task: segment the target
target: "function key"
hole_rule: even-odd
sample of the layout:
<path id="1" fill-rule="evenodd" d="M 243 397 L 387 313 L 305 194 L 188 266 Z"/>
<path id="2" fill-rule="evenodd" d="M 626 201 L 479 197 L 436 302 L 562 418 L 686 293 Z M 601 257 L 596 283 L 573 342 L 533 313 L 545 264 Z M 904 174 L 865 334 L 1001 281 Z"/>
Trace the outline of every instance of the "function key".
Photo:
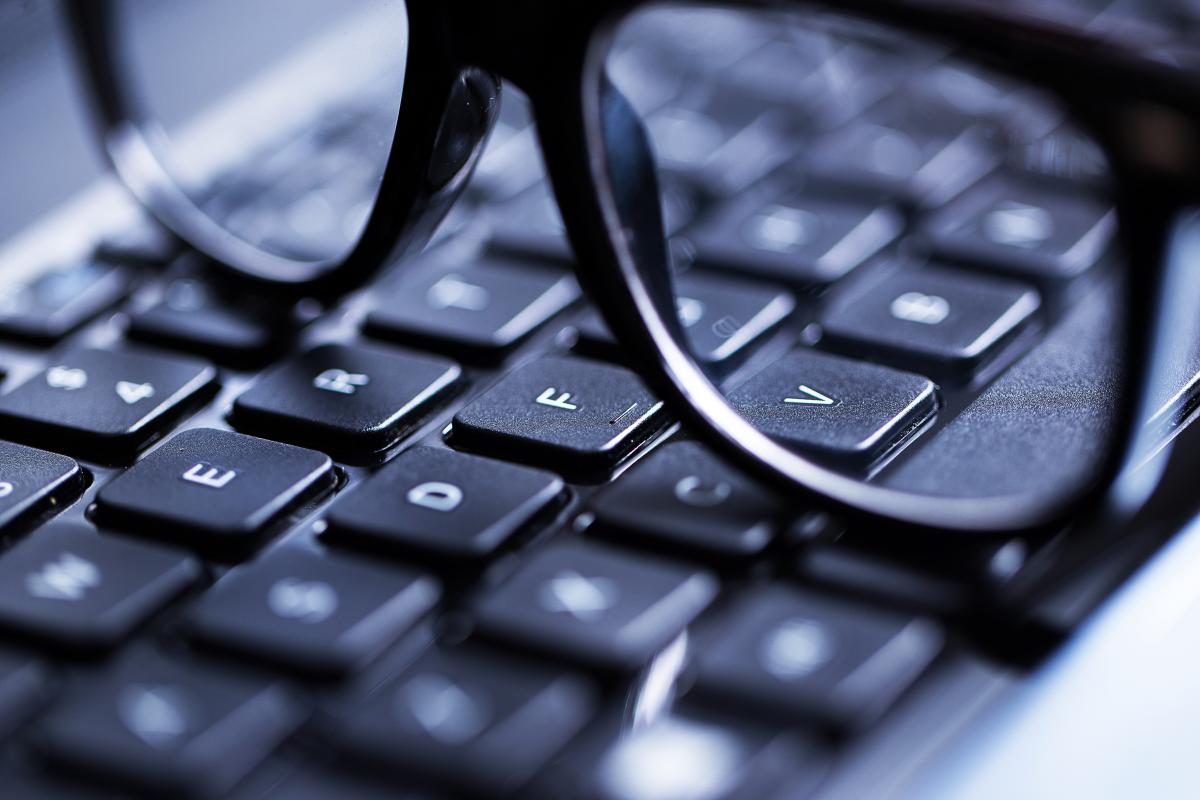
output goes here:
<path id="1" fill-rule="evenodd" d="M 182 431 L 101 489 L 97 496 L 96 517 L 102 524 L 128 528 L 150 536 L 178 538 L 201 547 L 245 547 L 257 534 L 305 501 L 333 487 L 335 480 L 332 462 L 323 453 L 227 431 L 201 428 Z"/>
<path id="2" fill-rule="evenodd" d="M 697 693 L 753 706 L 791 721 L 811 717 L 838 731 L 860 730 L 878 718 L 923 674 L 941 650 L 943 636 L 937 626 L 928 621 L 870 607 L 848 604 L 798 590 L 772 587 L 744 596 L 721 622 L 718 635 L 699 650 Z"/>
<path id="3" fill-rule="evenodd" d="M 579 289 L 573 277 L 563 272 L 497 259 L 487 259 L 458 268 L 429 270 L 406 275 L 394 285 L 380 291 L 378 304 L 366 319 L 365 332 L 372 336 L 406 342 L 476 358 L 493 359 L 520 342 L 579 298 Z"/>
<path id="4" fill-rule="evenodd" d="M 487 558 L 546 509 L 565 491 L 563 481 L 551 473 L 440 448 L 420 447 L 406 451 L 353 492 L 336 502 L 328 516 L 331 538 L 342 538 L 390 549 L 415 550 L 424 553 L 462 559 Z"/>
<path id="5" fill-rule="evenodd" d="M 888 359 L 899 365 L 939 375 L 967 378 L 1032 322 L 1041 304 L 1039 293 L 1028 286 L 996 278 L 937 269 L 897 271 L 869 288 L 866 292 L 827 314 L 822 321 L 826 343 L 832 348 L 868 357 Z"/>
<path id="6" fill-rule="evenodd" d="M 161 547 L 99 534 L 83 525 L 59 524 L 37 530 L 0 557 L 0 625 L 62 646 L 91 650 L 113 647 L 129 636 L 135 629 L 195 582 L 199 575 L 199 564 L 184 555 Z"/>
<path id="7" fill-rule="evenodd" d="M 893 208 L 868 199 L 808 187 L 800 190 L 778 188 L 745 193 L 722 206 L 688 232 L 700 265 L 756 275 L 807 288 L 824 286 L 843 278 L 897 239 L 905 225 L 901 214 Z"/>
<path id="8" fill-rule="evenodd" d="M 210 365 L 189 358 L 128 351 L 81 349 L 59 354 L 50 361 L 50 366 L 0 398 L 0 434 L 7 438 L 104 462 L 126 461 L 163 433 L 185 413 L 212 394 L 216 387 L 217 371 Z"/>
<path id="9" fill-rule="evenodd" d="M 658 430 L 662 421 L 662 403 L 652 397 L 638 378 L 630 371 L 610 365 L 575 358 L 545 357 L 514 370 L 455 415 L 450 442 L 458 447 L 486 452 L 511 460 L 526 461 L 582 477 L 606 473 Z"/>
<path id="10" fill-rule="evenodd" d="M 1110 249 L 1117 230 L 1115 210 L 1095 190 L 1089 191 L 1066 185 L 1051 185 L 1045 182 L 1013 182 L 997 179 L 981 185 L 958 200 L 929 221 L 925 231 L 936 254 L 942 258 L 976 264 L 1041 281 L 1062 281 L 1081 275 L 1096 265 Z"/>
<path id="11" fill-rule="evenodd" d="M 240 566 L 225 575 L 203 598 L 188 619 L 189 634 L 210 644 L 316 675 L 340 675 L 364 666 L 434 606 L 440 592 L 434 580 L 406 570 L 381 566 L 355 558 L 337 556 L 291 547 L 274 551 L 252 564 Z"/>
<path id="12" fill-rule="evenodd" d="M 195 798 L 222 796 L 270 755 L 299 725 L 303 717 L 281 685 L 231 673 L 170 662 L 153 652 L 139 649 L 128 652 L 117 662 L 75 684 L 66 698 L 43 720 L 36 731 L 38 748 L 54 763 L 163 796 Z"/>
<path id="13" fill-rule="evenodd" d="M 0 290 L 0 336 L 43 343 L 55 342 L 123 299 L 130 290 L 132 276 L 125 268 L 97 261 L 90 261 L 73 266 L 45 272 L 27 283 L 12 283 Z"/>
<path id="14" fill-rule="evenodd" d="M 321 449 L 340 457 L 350 453 L 361 455 L 383 450 L 395 443 L 404 431 L 420 419 L 457 381 L 462 371 L 454 362 L 432 356 L 373 347 L 329 344 L 317 347 L 272 369 L 234 402 L 230 419 L 237 428 L 256 434 Z"/>
<path id="15" fill-rule="evenodd" d="M 730 394 L 730 402 L 757 427 L 769 435 L 839 465 L 864 469 L 887 454 L 937 410 L 937 394 L 935 385 L 923 376 L 807 350 L 798 350 L 771 365 Z"/>
<path id="16" fill-rule="evenodd" d="M 769 334 L 785 321 L 795 308 L 795 299 L 790 292 L 770 285 L 730 279 L 718 276 L 690 273 L 679 277 L 677 288 L 677 309 L 691 349 L 698 358 L 711 367 L 726 370 L 736 364 Z M 620 348 L 597 313 L 591 312 L 579 326 L 579 349 L 586 354 L 595 354 L 602 357 L 620 358 Z"/>
<path id="17" fill-rule="evenodd" d="M 402 673 L 334 715 L 329 725 L 330 742 L 351 757 L 407 776 L 416 773 L 478 796 L 499 796 L 518 792 L 582 727 L 591 715 L 594 701 L 589 685 L 583 680 L 549 667 L 470 647 L 434 649 L 421 656 Z"/>
<path id="18" fill-rule="evenodd" d="M 13 526 L 38 517 L 54 508 L 65 505 L 83 490 L 85 481 L 83 470 L 74 460 L 63 456 L 7 442 L 0 442 L 0 531 L 9 531 Z"/>
<path id="19" fill-rule="evenodd" d="M 698 444 L 690 442 L 675 442 L 660 448 L 594 496 L 591 507 L 596 516 L 596 530 L 632 543 L 648 544 L 673 551 L 680 547 L 722 557 L 746 557 L 761 553 L 771 541 L 784 509 L 777 499 L 732 469 Z"/>
<path id="20" fill-rule="evenodd" d="M 655 558 L 626 554 L 607 548 L 576 543 L 556 546 L 534 555 L 506 582 L 482 596 L 474 605 L 480 632 L 490 638 L 529 647 L 605 669 L 637 669 L 647 664 L 653 656 L 687 628 L 709 604 L 717 592 L 717 581 L 709 574 Z"/>
<path id="21" fill-rule="evenodd" d="M 180 278 L 168 283 L 160 300 L 149 307 L 131 315 L 128 335 L 136 340 L 204 356 L 220 363 L 243 367 L 259 367 L 285 349 L 298 325 L 286 309 L 251 298 L 232 299 L 196 278 Z"/>

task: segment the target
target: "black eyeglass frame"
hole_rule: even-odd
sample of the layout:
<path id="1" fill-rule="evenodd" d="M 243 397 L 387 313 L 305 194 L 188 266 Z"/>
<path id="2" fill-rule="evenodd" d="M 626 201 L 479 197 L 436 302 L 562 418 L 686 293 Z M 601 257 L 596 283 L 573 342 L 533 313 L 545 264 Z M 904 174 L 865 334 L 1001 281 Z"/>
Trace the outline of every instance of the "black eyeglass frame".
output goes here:
<path id="1" fill-rule="evenodd" d="M 1200 196 L 1200 86 L 1177 69 L 1068 27 L 992 3 L 922 0 L 730 0 L 714 5 L 762 9 L 826 8 L 946 42 L 958 53 L 1054 94 L 1107 155 L 1128 272 L 1123 286 L 1128 310 L 1123 345 L 1127 389 L 1115 408 L 1117 445 L 1096 472 L 1098 478 L 1085 492 L 1067 500 L 1032 501 L 1026 496 L 969 499 L 924 497 L 863 483 L 822 466 L 770 439 L 737 414 L 690 354 L 675 310 L 653 160 L 646 133 L 629 104 L 609 82 L 603 64 L 619 23 L 648 0 L 605 0 L 578 4 L 549 0 L 409 0 L 407 67 L 395 138 L 376 201 L 358 243 L 343 259 L 303 262 L 265 253 L 222 229 L 188 198 L 164 167 L 157 130 L 128 92 L 112 0 L 64 0 L 107 156 L 120 177 L 157 219 L 227 272 L 276 292 L 328 298 L 356 288 L 399 255 L 422 248 L 467 181 L 497 114 L 501 77 L 528 95 L 548 174 L 575 252 L 579 281 L 643 377 L 693 434 L 741 469 L 771 485 L 815 499 L 862 526 L 876 524 L 897 532 L 1007 534 L 1057 530 L 1073 519 L 1106 514 L 1108 489 L 1135 455 L 1141 420 L 1148 418 L 1149 386 L 1165 342 L 1165 305 L 1174 225 Z"/>

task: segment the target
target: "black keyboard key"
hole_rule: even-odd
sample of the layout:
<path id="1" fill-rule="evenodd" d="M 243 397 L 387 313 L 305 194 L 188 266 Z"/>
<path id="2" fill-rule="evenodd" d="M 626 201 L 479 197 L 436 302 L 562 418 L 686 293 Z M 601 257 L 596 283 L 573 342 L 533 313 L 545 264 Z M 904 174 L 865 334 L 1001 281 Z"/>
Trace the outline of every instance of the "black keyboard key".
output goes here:
<path id="1" fill-rule="evenodd" d="M 696 260 L 700 265 L 753 274 L 807 288 L 825 286 L 844 277 L 897 239 L 903 229 L 903 218 L 897 210 L 874 201 L 809 187 L 802 190 L 777 189 L 749 192 L 730 201 L 696 224 L 687 234 L 696 249 Z"/>
<path id="2" fill-rule="evenodd" d="M 628 370 L 605 364 L 574 358 L 546 357 L 525 365 L 509 374 L 454 416 L 451 441 L 454 445 L 495 454 L 506 459 L 532 462 L 581 477 L 607 472 L 656 431 L 662 422 L 662 403 L 652 397 L 638 378 Z"/>
<path id="3" fill-rule="evenodd" d="M 109 648 L 121 643 L 140 625 L 195 582 L 201 572 L 198 563 L 183 554 L 154 545 L 99 534 L 86 526 L 75 524 L 54 524 L 36 531 L 0 557 L 0 625 L 66 647 L 91 650 Z"/>
<path id="4" fill-rule="evenodd" d="M 545 175 L 528 99 L 515 87 L 505 84 L 498 117 L 467 188 L 470 197 L 485 201 L 506 201 L 543 180 Z"/>
<path id="5" fill-rule="evenodd" d="M 935 412 L 937 404 L 936 386 L 919 375 L 808 350 L 797 350 L 768 367 L 730 394 L 730 402 L 757 427 L 775 438 L 840 466 L 864 468 L 881 458 Z"/>
<path id="6" fill-rule="evenodd" d="M 1038 292 L 1028 286 L 1004 280 L 937 269 L 899 271 L 875 284 L 853 300 L 828 313 L 822 321 L 826 344 L 839 351 L 887 360 L 898 365 L 940 376 L 967 378 L 1032 322 L 1041 304 Z"/>
<path id="7" fill-rule="evenodd" d="M 28 656 L 8 651 L 0 651 L 0 739 L 7 736 L 27 720 L 49 696 L 50 677 L 44 665 Z"/>
<path id="8" fill-rule="evenodd" d="M 669 105 L 646 117 L 646 126 L 655 147 L 656 163 L 667 177 L 693 184 L 707 197 L 720 198 L 737 194 L 799 155 L 808 137 L 800 122 L 807 117 L 732 87 L 722 87 L 704 92 L 685 92 Z"/>
<path id="9" fill-rule="evenodd" d="M 440 448 L 420 447 L 406 451 L 360 487 L 335 503 L 328 517 L 330 535 L 389 549 L 410 550 L 458 559 L 486 559 L 545 510 L 565 491 L 563 481 L 551 473 Z"/>
<path id="10" fill-rule="evenodd" d="M 888 608 L 901 608 L 942 615 L 962 614 L 970 606 L 972 591 L 971 583 L 985 580 L 958 565 L 961 574 L 957 579 L 926 568 L 917 557 L 913 565 L 888 555 L 853 549 L 838 543 L 809 543 L 803 547 L 797 558 L 797 574 L 806 585 L 822 587 L 844 594 L 866 598 Z"/>
<path id="11" fill-rule="evenodd" d="M 753 800 L 759 798 L 807 798 L 828 769 L 815 746 L 798 736 L 733 713 L 717 714 L 707 709 L 688 709 L 681 711 L 677 709 L 646 726 L 638 726 L 617 738 L 598 763 L 594 777 L 594 792 L 586 796 L 604 800 L 662 800 L 666 798 L 710 798 L 714 800 Z"/>
<path id="12" fill-rule="evenodd" d="M 792 294 L 780 288 L 710 275 L 687 274 L 679 278 L 677 288 L 677 304 L 680 320 L 685 329 L 690 347 L 697 357 L 707 365 L 724 370 L 736 364 L 792 313 L 796 304 Z M 591 312 L 579 326 L 580 343 L 578 349 L 585 353 L 612 358 L 620 358 L 620 348 L 597 313 Z"/>
<path id="13" fill-rule="evenodd" d="M 16 525 L 37 517 L 55 507 L 64 505 L 80 493 L 84 487 L 85 480 L 83 471 L 74 460 L 63 456 L 7 442 L 0 442 L 0 531 L 5 531 Z"/>
<path id="14" fill-rule="evenodd" d="M 172 424 L 215 390 L 217 373 L 210 365 L 188 358 L 138 352 L 82 349 L 54 356 L 48 368 L 0 397 L 0 434 L 6 438 L 106 462 L 122 462 L 167 431 Z"/>
<path id="15" fill-rule="evenodd" d="M 636 669 L 645 665 L 654 655 L 686 629 L 717 593 L 717 582 L 710 574 L 654 558 L 629 554 L 594 545 L 572 544 L 556 546 L 536 554 L 503 584 L 480 597 L 474 607 L 481 634 L 606 669 Z"/>
<path id="16" fill-rule="evenodd" d="M 0 336 L 42 343 L 55 342 L 123 299 L 130 290 L 132 279 L 129 271 L 121 267 L 97 261 L 91 261 L 43 273 L 26 284 L 12 283 L 0 290 Z"/>
<path id="17" fill-rule="evenodd" d="M 379 303 L 366 319 L 365 332 L 372 336 L 420 345 L 478 359 L 494 359 L 524 339 L 579 298 L 579 289 L 573 277 L 560 271 L 495 259 L 486 259 L 459 268 L 428 270 L 407 275 L 394 285 L 379 292 Z"/>
<path id="18" fill-rule="evenodd" d="M 561 264 L 571 264 L 574 259 L 557 204 L 548 184 L 543 181 L 512 200 L 488 208 L 489 233 L 488 248 L 492 252 L 518 258 L 533 259 Z M 660 195 L 664 229 L 668 235 L 674 234 L 690 221 L 695 212 L 696 192 L 686 183 L 667 175 L 660 180 Z"/>
<path id="19" fill-rule="evenodd" d="M 128 335 L 134 339 L 173 349 L 201 355 L 223 364 L 244 367 L 260 366 L 283 351 L 298 326 L 287 311 L 274 305 L 250 299 L 235 302 L 205 283 L 193 278 L 180 278 L 168 284 L 161 299 L 150 307 L 131 315 Z"/>
<path id="20" fill-rule="evenodd" d="M 843 183 L 866 193 L 893 198 L 905 206 L 940 207 L 983 178 L 1000 164 L 1001 156 L 992 131 L 982 126 L 920 114 L 910 103 L 903 102 L 879 113 L 859 119 L 846 128 L 824 136 L 806 152 L 806 173 L 822 183 Z"/>
<path id="21" fill-rule="evenodd" d="M 156 268 L 164 267 L 178 255 L 182 246 L 177 238 L 156 221 L 141 216 L 136 222 L 128 224 L 102 238 L 96 248 L 95 258 L 114 263 Z"/>
<path id="22" fill-rule="evenodd" d="M 574 257 L 555 198 L 548 184 L 543 181 L 510 200 L 492 207 L 488 216 L 490 234 L 488 248 L 497 253 L 563 264 L 572 264 Z"/>
<path id="23" fill-rule="evenodd" d="M 800 590 L 772 587 L 745 596 L 729 611 L 714 639 L 698 650 L 697 691 L 708 696 L 749 705 L 792 722 L 809 717 L 839 731 L 860 730 L 883 714 L 928 668 L 942 648 L 942 633 L 933 622 L 889 611 L 837 601 Z"/>
<path id="24" fill-rule="evenodd" d="M 370 347 L 329 344 L 312 349 L 271 370 L 234 402 L 230 419 L 234 426 L 251 433 L 320 449 L 340 457 L 378 452 L 390 446 L 457 382 L 462 370 L 451 361 L 428 355 Z"/>
<path id="25" fill-rule="evenodd" d="M 347 755 L 405 776 L 417 774 L 478 796 L 494 797 L 518 792 L 579 730 L 591 715 L 594 700 L 589 685 L 583 680 L 547 667 L 467 646 L 455 649 L 434 649 L 422 655 L 402 673 L 343 710 L 331 720 L 329 739 Z"/>
<path id="26" fill-rule="evenodd" d="M 977 264 L 1044 282 L 1062 281 L 1083 274 L 1097 264 L 1110 249 L 1117 230 L 1115 211 L 1096 193 L 1069 186 L 1054 186 L 1036 182 L 1022 183 L 996 179 L 981 185 L 946 208 L 928 223 L 926 233 L 936 254 L 944 259 Z"/>
<path id="27" fill-rule="evenodd" d="M 251 564 L 235 568 L 210 589 L 188 619 L 189 634 L 208 643 L 311 674 L 330 676 L 343 674 L 362 667 L 390 645 L 432 607 L 439 597 L 437 581 L 407 570 L 378 565 L 352 557 L 334 556 L 293 547 L 277 550 Z"/>
<path id="28" fill-rule="evenodd" d="M 678 442 L 666 445 L 643 460 L 595 495 L 591 504 L 599 531 L 632 543 L 647 544 L 675 552 L 681 547 L 696 552 L 727 558 L 747 557 L 761 553 L 771 541 L 785 509 L 778 500 L 732 469 L 697 443 Z"/>
<path id="29" fill-rule="evenodd" d="M 37 746 L 54 763 L 73 770 L 96 775 L 161 796 L 196 798 L 223 796 L 291 734 L 303 719 L 301 713 L 281 685 L 205 667 L 173 663 L 148 650 L 133 650 L 103 672 L 78 683 L 63 702 L 47 716 L 37 730 Z"/>
<path id="30" fill-rule="evenodd" d="M 97 498 L 96 517 L 102 524 L 128 528 L 150 536 L 179 538 L 196 546 L 243 548 L 261 531 L 305 501 L 333 487 L 335 479 L 332 462 L 323 453 L 216 429 L 191 429 L 178 434 L 100 490 Z"/>
<path id="31" fill-rule="evenodd" d="M 1106 156 L 1094 139 L 1071 125 L 1064 123 L 1049 133 L 1034 137 L 1030 140 L 1013 142 L 1008 155 L 1008 168 L 1027 175 L 1036 180 L 1048 180 L 1074 184 L 1093 190 L 1104 187 L 1111 176 Z"/>

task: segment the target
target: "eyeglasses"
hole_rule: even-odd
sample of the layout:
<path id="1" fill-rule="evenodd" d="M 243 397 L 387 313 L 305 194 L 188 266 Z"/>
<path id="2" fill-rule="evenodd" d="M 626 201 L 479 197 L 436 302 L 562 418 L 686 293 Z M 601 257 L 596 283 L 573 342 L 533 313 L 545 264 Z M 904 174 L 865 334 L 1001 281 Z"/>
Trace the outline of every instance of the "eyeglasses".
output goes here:
<path id="1" fill-rule="evenodd" d="M 334 299 L 425 247 L 469 182 L 499 115 L 502 78 L 527 95 L 545 167 L 576 257 L 578 281 L 641 376 L 695 437 L 747 472 L 801 499 L 815 498 L 858 522 L 960 534 L 1054 530 L 1082 511 L 1099 509 L 1115 480 L 1145 450 L 1145 423 L 1159 406 L 1178 307 L 1188 305 L 1192 210 L 1200 184 L 1200 86 L 1163 43 L 1126 50 L 1103 30 L 1064 24 L 1017 5 L 870 0 L 682 5 L 664 2 L 369 2 L 358 40 L 337 28 L 312 81 L 266 98 L 242 97 L 240 123 L 204 118 L 167 133 L 154 115 L 186 93 L 188 69 L 169 63 L 184 56 L 151 34 L 128 34 L 133 0 L 68 4 L 108 156 L 121 179 L 159 220 L 232 277 L 280 294 Z M 313 148 L 330 129 L 348 130 L 355 157 L 332 163 L 305 155 L 275 164 L 283 147 L 265 134 L 291 100 L 335 96 L 364 63 L 371 78 L 356 85 L 375 113 L 293 114 L 290 147 Z M 203 71 L 237 66 L 246 4 L 236 4 L 225 42 L 191 42 Z M 291 22 L 285 6 L 265 16 L 264 39 Z M 232 140 L 255 155 L 229 163 L 216 150 Z M 300 163 L 324 172 L 321 192 L 290 166 Z M 706 208 L 699 226 L 678 223 L 679 206 Z M 156 80 L 163 106 L 147 107 Z"/>

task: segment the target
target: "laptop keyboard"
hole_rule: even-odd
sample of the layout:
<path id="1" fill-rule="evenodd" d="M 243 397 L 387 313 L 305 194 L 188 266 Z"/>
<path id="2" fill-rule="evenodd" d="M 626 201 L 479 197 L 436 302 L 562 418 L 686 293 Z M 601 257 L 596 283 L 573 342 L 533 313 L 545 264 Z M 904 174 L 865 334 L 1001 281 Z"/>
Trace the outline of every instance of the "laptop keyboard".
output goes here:
<path id="1" fill-rule="evenodd" d="M 624 364 L 620 347 L 581 296 L 522 98 L 513 90 L 470 190 L 427 252 L 331 309 L 305 301 L 289 307 L 212 279 L 198 258 L 146 221 L 109 232 L 78 265 L 50 264 L 0 297 L 0 534 L 0 783 L 10 798 L 551 796 L 608 798 L 808 796 L 849 764 L 886 773 L 920 749 L 892 732 L 919 718 L 929 730 L 954 730 L 965 710 L 932 699 L 986 694 L 1035 652 L 972 625 L 972 596 L 1009 579 L 1043 550 L 1047 541 L 903 542 L 845 526 L 818 507 L 776 495 L 739 474 L 691 438 Z M 1020 441 L 1024 412 L 988 391 L 1069 363 L 1062 340 L 1091 336 L 1108 352 L 1096 306 L 1075 299 L 1104 293 L 1113 211 L 1082 198 L 1089 154 L 1060 127 L 1040 131 L 1014 151 L 923 85 L 865 84 L 813 130 L 791 131 L 746 112 L 739 86 L 770 90 L 772 43 L 749 37 L 729 48 L 726 82 L 702 98 L 643 81 L 667 186 L 666 221 L 682 263 L 680 310 L 696 351 L 723 376 L 739 377 L 730 400 L 762 428 L 855 474 L 898 485 L 941 485 L 933 461 L 952 466 L 980 450 L 979 425 Z M 315 192 L 369 193 L 352 161 L 361 113 L 343 108 L 286 169 Z M 921 134 L 891 166 L 858 157 L 897 128 Z M 722 146 L 700 152 L 670 136 L 680 119 L 706 119 Z M 763 401 L 784 392 L 796 404 L 839 404 L 817 429 Z M 310 225 L 280 247 L 323 249 L 342 227 Z M 231 215 L 252 236 L 262 214 L 287 214 L 264 197 Z M 1018 241 L 1000 219 L 1048 220 L 1049 235 Z M 731 146 L 759 146 L 776 157 L 730 172 Z M 634 47 L 613 69 L 647 69 L 654 59 Z M 952 187 L 935 175 L 949 159 L 961 168 Z M 899 321 L 948 315 L 952 324 L 914 327 Z M 798 347 L 814 322 L 826 332 L 816 347 Z M 797 360 L 820 388 L 792 385 Z M 890 755 L 873 763 L 870 742 L 881 740 Z M 829 108 L 816 89 L 795 101 Z M 763 144 L 805 141 L 803 152 Z M 929 253 L 939 266 L 914 268 Z"/>

